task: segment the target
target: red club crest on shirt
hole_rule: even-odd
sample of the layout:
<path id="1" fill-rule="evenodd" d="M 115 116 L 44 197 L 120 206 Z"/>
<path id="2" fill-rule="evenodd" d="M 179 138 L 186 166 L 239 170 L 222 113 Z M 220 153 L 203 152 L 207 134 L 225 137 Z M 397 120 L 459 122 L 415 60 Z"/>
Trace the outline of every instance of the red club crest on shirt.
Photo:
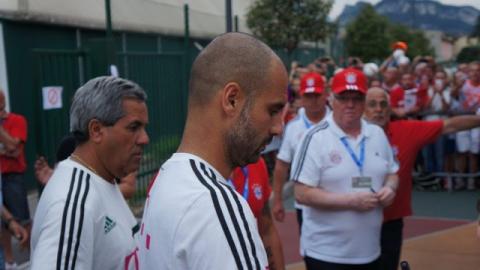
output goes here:
<path id="1" fill-rule="evenodd" d="M 340 164 L 342 161 L 342 156 L 340 152 L 336 150 L 332 150 L 329 154 L 330 161 L 335 164 Z"/>

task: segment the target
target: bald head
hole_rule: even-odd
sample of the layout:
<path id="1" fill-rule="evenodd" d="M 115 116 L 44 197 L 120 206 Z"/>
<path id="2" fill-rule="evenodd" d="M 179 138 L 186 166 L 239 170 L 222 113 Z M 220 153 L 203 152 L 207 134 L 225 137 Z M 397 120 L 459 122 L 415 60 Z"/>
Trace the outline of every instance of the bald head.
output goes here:
<path id="1" fill-rule="evenodd" d="M 191 74 L 189 89 L 189 101 L 190 105 L 204 105 L 209 103 L 216 92 L 223 88 L 228 82 L 236 82 L 248 96 L 257 89 L 262 89 L 264 85 L 268 82 L 269 76 L 272 66 L 277 65 L 281 62 L 277 55 L 264 43 L 247 34 L 239 33 L 226 33 L 214 39 L 200 54 L 193 63 Z"/>
<path id="2" fill-rule="evenodd" d="M 366 100 L 375 96 L 382 96 L 387 100 L 389 100 L 389 96 L 388 94 L 383 88 L 379 87 L 371 87 L 373 88 L 369 88 L 366 95 Z"/>

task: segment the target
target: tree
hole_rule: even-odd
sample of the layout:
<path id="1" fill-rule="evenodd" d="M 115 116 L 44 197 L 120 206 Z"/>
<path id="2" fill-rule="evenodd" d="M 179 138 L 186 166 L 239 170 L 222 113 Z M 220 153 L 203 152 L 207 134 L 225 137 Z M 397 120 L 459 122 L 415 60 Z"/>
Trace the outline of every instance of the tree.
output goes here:
<path id="1" fill-rule="evenodd" d="M 457 57 L 457 62 L 460 63 L 467 63 L 480 59 L 480 46 L 468 46 L 470 47 L 466 47 L 461 50 Z"/>
<path id="2" fill-rule="evenodd" d="M 389 25 L 388 20 L 384 17 L 377 14 L 373 6 L 369 4 L 366 4 L 356 19 L 347 25 L 345 42 L 347 55 L 359 57 L 365 62 L 383 59 L 389 55 L 390 51 L 389 47 L 390 43 L 387 33 Z"/>
<path id="3" fill-rule="evenodd" d="M 425 56 L 427 55 L 434 56 L 434 51 L 430 45 L 430 41 L 425 37 L 424 32 L 420 30 L 412 29 L 404 25 L 398 24 L 390 24 L 388 34 L 389 32 L 390 45 L 396 41 L 402 41 L 408 43 L 408 48 L 407 55 L 412 59 L 416 56 L 422 55 Z"/>
<path id="4" fill-rule="evenodd" d="M 476 23 L 470 35 L 470 37 L 478 38 L 477 39 L 477 43 L 480 43 L 480 15 L 478 15 L 476 21 Z"/>
<path id="5" fill-rule="evenodd" d="M 326 21 L 333 2 L 330 0 L 256 0 L 250 8 L 247 14 L 247 24 L 253 34 L 259 37 L 272 47 L 281 48 L 285 48 L 289 56 L 296 49 L 301 41 L 315 41 L 324 40 L 330 32 L 332 25 Z"/>
<path id="6" fill-rule="evenodd" d="M 347 55 L 360 57 L 365 62 L 376 61 L 380 61 L 387 57 L 392 53 L 391 44 L 397 41 L 402 41 L 408 43 L 408 49 L 407 54 L 412 58 L 418 55 L 429 55 L 433 56 L 434 52 L 430 45 L 429 41 L 421 30 L 415 30 L 401 24 L 394 24 L 389 22 L 387 18 L 382 16 L 377 13 L 372 5 L 366 4 L 356 19 L 351 22 L 347 27 L 346 42 Z"/>

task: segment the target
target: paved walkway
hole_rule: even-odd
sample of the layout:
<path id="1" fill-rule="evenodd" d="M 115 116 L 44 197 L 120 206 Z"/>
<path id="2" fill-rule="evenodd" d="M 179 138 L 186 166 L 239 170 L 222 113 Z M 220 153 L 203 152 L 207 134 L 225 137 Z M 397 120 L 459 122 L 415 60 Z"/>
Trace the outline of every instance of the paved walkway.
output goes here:
<path id="1" fill-rule="evenodd" d="M 412 270 L 434 269 L 439 270 L 469 270 L 480 269 L 480 240 L 476 238 L 475 205 L 478 193 L 469 191 L 455 192 L 424 192 L 414 191 L 413 200 L 414 212 L 419 215 L 405 219 L 404 234 L 404 245 L 402 251 L 402 260 L 408 261 Z M 299 253 L 298 234 L 295 214 L 292 208 L 288 213 L 284 223 L 277 223 L 284 248 L 285 258 L 288 270 L 304 270 L 305 268 Z"/>
<path id="2" fill-rule="evenodd" d="M 441 270 L 445 269 L 464 270 L 480 269 L 480 241 L 475 236 L 476 222 L 475 204 L 479 193 L 475 192 L 424 192 L 414 191 L 413 196 L 414 211 L 417 216 L 406 218 L 405 223 L 404 236 L 405 240 L 401 259 L 409 261 L 412 270 L 429 269 Z M 293 200 L 290 196 L 285 202 L 288 209 L 285 222 L 276 224 L 282 240 L 287 269 L 294 270 L 303 270 L 304 266 L 299 251 L 298 227 L 293 206 Z M 16 243 L 13 249 L 17 260 L 21 265 L 20 269 L 28 269 L 29 251 L 25 250 L 21 251 Z M 36 207 L 36 194 L 31 194 L 29 198 L 32 216 Z"/>
<path id="3" fill-rule="evenodd" d="M 432 218 L 424 218 L 410 217 L 405 220 L 405 238 L 401 260 L 405 260 L 409 262 L 412 270 L 422 269 L 449 270 L 472 270 L 480 268 L 480 241 L 475 237 L 476 227 L 476 223 L 464 220 L 455 220 Z M 292 242 L 286 242 L 285 239 L 294 238 L 291 236 L 284 237 L 290 232 L 283 229 L 287 226 L 283 225 L 279 227 L 284 245 L 284 252 L 286 257 L 287 269 L 292 270 L 303 270 L 305 269 L 297 250 L 292 250 L 292 246 L 298 249 L 297 239 Z M 295 216 L 289 212 L 286 223 L 294 222 Z"/>

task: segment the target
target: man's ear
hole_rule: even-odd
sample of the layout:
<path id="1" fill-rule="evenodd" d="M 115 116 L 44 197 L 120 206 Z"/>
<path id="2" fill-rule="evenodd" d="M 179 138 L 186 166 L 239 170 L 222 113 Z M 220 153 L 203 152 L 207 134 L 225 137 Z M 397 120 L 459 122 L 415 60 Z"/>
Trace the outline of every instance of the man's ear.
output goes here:
<path id="1" fill-rule="evenodd" d="M 100 121 L 96 119 L 93 119 L 89 121 L 88 126 L 89 138 L 95 143 L 99 143 L 101 142 L 104 135 L 104 127 L 105 127 Z"/>
<path id="2" fill-rule="evenodd" d="M 243 90 L 241 88 L 238 83 L 234 82 L 228 82 L 223 89 L 222 94 L 222 107 L 224 111 L 227 115 L 233 115 L 240 111 L 245 98 L 245 94 Z"/>

